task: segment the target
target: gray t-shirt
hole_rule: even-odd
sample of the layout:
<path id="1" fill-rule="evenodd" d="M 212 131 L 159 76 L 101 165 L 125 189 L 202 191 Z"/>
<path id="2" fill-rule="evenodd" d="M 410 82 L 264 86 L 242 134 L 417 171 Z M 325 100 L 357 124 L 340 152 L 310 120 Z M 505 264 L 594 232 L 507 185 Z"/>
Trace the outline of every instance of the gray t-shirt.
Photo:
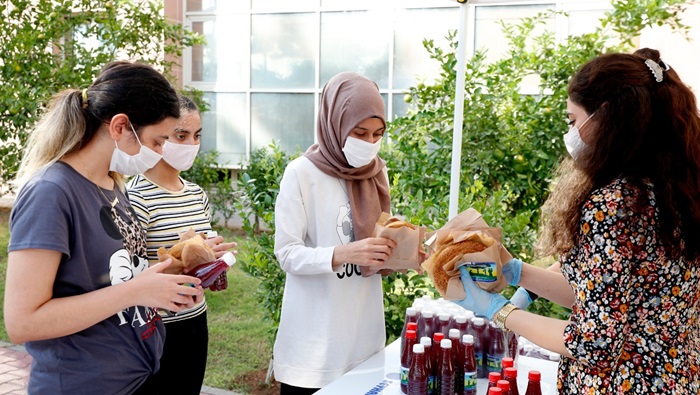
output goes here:
<path id="1" fill-rule="evenodd" d="M 147 268 L 145 234 L 139 224 L 126 196 L 117 189 L 113 191 L 102 189 L 104 196 L 94 184 L 63 162 L 57 162 L 40 172 L 20 190 L 11 214 L 9 251 L 28 249 L 42 249 L 62 252 L 62 256 L 53 287 L 53 297 L 57 298 L 82 294 L 127 281 Z M 134 305 L 78 333 L 53 339 L 26 342 L 25 346 L 33 358 L 29 384 L 29 394 L 131 394 L 158 368 L 164 340 L 164 328 L 156 309 Z M 116 197 L 118 202 L 114 208 L 109 203 Z"/>

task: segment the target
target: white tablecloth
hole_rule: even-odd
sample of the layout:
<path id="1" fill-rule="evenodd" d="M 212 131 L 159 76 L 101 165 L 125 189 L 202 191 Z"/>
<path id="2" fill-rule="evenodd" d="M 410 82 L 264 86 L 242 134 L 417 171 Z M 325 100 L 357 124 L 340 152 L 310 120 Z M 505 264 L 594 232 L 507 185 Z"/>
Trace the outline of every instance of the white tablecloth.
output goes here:
<path id="1" fill-rule="evenodd" d="M 384 349 L 316 393 L 318 395 L 401 395 L 399 372 L 400 367 L 399 340 L 392 343 Z M 539 370 L 542 376 L 542 395 L 556 395 L 556 387 L 557 363 L 520 355 L 517 361 L 519 392 L 524 395 L 527 384 L 527 373 L 531 370 Z M 486 379 L 478 379 L 478 394 L 485 394 L 488 383 Z"/>

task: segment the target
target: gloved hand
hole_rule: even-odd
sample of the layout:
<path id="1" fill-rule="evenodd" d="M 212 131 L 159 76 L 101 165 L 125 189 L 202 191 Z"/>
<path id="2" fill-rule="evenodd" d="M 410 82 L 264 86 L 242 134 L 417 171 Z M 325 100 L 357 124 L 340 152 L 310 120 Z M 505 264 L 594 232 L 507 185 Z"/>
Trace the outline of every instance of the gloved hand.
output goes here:
<path id="1" fill-rule="evenodd" d="M 516 286 L 519 284 L 520 280 L 523 262 L 520 260 L 515 258 L 511 258 L 502 268 L 502 272 L 509 285 Z"/>
<path id="2" fill-rule="evenodd" d="M 519 308 L 525 310 L 533 301 L 530 296 L 530 295 L 526 289 L 520 286 L 513 295 L 510 300 L 510 302 Z"/>
<path id="3" fill-rule="evenodd" d="M 491 320 L 494 315 L 504 306 L 509 303 L 508 299 L 498 293 L 490 293 L 480 288 L 474 283 L 465 266 L 459 268 L 461 274 L 461 278 L 466 294 L 465 299 L 453 302 L 478 315 L 484 316 Z"/>

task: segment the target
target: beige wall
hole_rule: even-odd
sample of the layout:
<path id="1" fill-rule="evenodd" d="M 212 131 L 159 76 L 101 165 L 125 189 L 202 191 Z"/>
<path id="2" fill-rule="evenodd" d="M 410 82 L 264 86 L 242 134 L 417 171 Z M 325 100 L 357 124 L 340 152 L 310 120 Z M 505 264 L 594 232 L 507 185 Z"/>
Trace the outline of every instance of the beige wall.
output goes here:
<path id="1" fill-rule="evenodd" d="M 683 23 L 691 27 L 689 34 L 691 41 L 686 40 L 683 36 L 677 33 L 672 33 L 668 26 L 658 27 L 645 30 L 642 34 L 639 41 L 640 47 L 647 47 L 657 49 L 661 52 L 661 58 L 672 67 L 673 67 L 686 84 L 690 85 L 697 96 L 700 96 L 700 55 L 700 3 L 689 4 L 686 11 L 683 15 Z"/>

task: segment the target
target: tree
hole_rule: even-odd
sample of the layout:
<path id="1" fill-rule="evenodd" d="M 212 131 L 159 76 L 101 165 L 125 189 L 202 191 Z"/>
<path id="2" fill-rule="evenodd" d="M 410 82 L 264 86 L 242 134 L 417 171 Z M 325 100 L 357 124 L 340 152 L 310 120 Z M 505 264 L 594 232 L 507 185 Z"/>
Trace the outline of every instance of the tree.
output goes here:
<path id="1" fill-rule="evenodd" d="M 0 74 L 0 191 L 8 188 L 15 175 L 22 154 L 21 150 L 31 129 L 52 95 L 66 88 L 86 88 L 105 64 L 112 60 L 125 59 L 147 63 L 159 69 L 172 80 L 171 69 L 174 63 L 173 58 L 182 56 L 182 48 L 204 41 L 202 37 L 164 18 L 162 1 L 150 0 L 51 0 L 11 0 L 0 3 Z"/>

